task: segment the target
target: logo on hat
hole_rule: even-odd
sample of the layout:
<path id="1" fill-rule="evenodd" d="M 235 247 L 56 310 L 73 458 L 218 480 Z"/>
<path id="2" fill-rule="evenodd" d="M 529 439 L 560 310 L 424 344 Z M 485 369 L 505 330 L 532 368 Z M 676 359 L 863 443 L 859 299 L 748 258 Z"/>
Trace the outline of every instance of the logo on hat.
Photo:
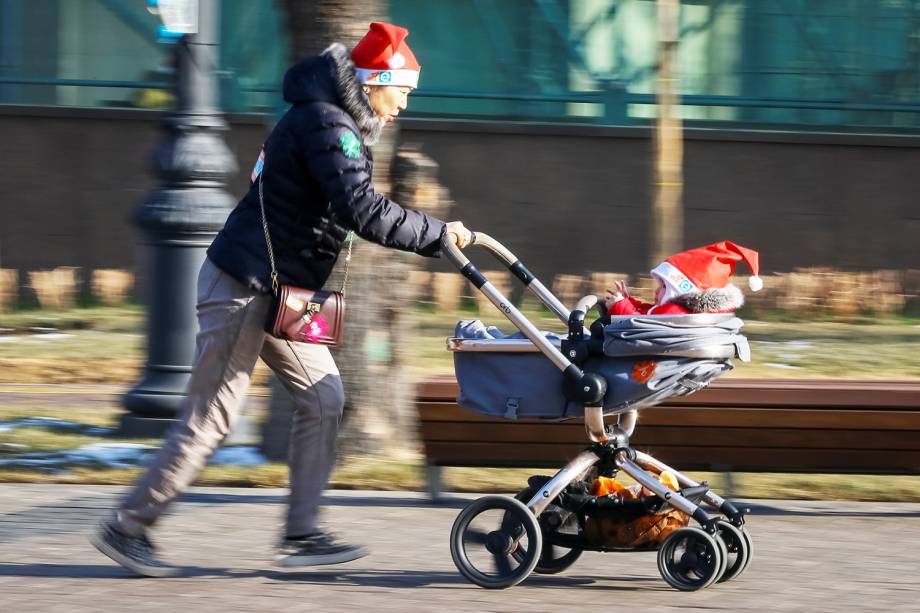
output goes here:
<path id="1" fill-rule="evenodd" d="M 682 291 L 689 292 L 695 289 L 694 285 L 685 277 L 681 278 L 677 284 L 678 288 Z"/>
<path id="2" fill-rule="evenodd" d="M 378 80 L 382 83 L 389 83 L 392 79 L 392 75 L 390 71 L 383 71 L 379 73 Z"/>

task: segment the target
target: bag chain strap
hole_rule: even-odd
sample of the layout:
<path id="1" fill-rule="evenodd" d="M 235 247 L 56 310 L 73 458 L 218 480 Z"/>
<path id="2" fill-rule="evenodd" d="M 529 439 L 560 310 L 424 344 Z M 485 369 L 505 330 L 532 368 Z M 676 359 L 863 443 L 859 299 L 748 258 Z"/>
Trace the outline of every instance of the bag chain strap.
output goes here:
<path id="1" fill-rule="evenodd" d="M 258 191 L 263 229 L 269 257 L 271 268 L 271 279 L 273 295 L 278 296 L 278 272 L 276 267 L 266 214 L 263 195 L 263 185 L 262 178 L 265 169 L 263 164 L 259 177 Z M 349 265 L 351 258 L 355 235 L 350 229 L 346 238 L 348 242 L 348 249 L 345 262 L 342 285 L 340 292 L 344 298 L 345 292 Z"/>

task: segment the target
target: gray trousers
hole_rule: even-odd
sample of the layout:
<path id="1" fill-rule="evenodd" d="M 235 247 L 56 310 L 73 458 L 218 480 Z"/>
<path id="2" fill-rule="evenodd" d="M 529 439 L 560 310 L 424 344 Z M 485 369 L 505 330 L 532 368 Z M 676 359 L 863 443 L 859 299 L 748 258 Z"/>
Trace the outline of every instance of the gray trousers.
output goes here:
<path id="1" fill-rule="evenodd" d="M 334 464 L 336 439 L 344 404 L 344 391 L 338 370 L 327 347 L 319 345 L 282 341 L 263 332 L 271 297 L 250 290 L 206 259 L 199 274 L 197 303 L 199 330 L 194 363 L 182 417 L 168 435 L 165 443 L 116 513 L 116 521 L 120 529 L 130 534 L 138 534 L 155 523 L 170 502 L 186 489 L 200 472 L 213 451 L 230 431 L 236 421 L 250 382 L 251 373 L 259 356 L 272 369 L 294 399 L 294 414 L 289 449 L 290 493 L 286 530 L 287 536 L 299 536 L 315 531 L 318 505 Z"/>

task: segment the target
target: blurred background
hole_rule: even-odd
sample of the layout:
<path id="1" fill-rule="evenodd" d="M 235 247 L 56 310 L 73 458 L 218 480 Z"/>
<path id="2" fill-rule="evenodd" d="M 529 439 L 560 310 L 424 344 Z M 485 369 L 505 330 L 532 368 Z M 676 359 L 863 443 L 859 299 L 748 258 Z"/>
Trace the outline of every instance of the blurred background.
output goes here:
<path id="1" fill-rule="evenodd" d="M 625 278 L 638 294 L 652 289 L 646 272 L 667 254 L 725 239 L 759 250 L 765 286 L 741 311 L 755 359 L 729 375 L 758 390 L 786 380 L 906 383 L 920 379 L 920 213 L 916 197 L 916 169 L 920 163 L 920 2 L 912 0 L 370 0 L 279 1 L 205 0 L 195 6 L 198 41 L 207 46 L 208 67 L 193 69 L 184 93 L 175 89 L 185 41 L 162 18 L 167 3 L 137 0 L 0 0 L 0 132 L 3 136 L 0 214 L 0 479 L 126 483 L 174 413 L 174 404 L 147 403 L 153 391 L 179 399 L 194 343 L 194 311 L 188 295 L 204 249 L 237 199 L 244 195 L 260 145 L 285 108 L 278 86 L 287 66 L 337 40 L 351 47 L 375 18 L 408 27 L 410 44 L 422 64 L 421 81 L 398 125 L 375 151 L 377 187 L 401 202 L 463 223 L 504 243 L 567 304 Z M 478 318 L 511 330 L 446 262 L 386 253 L 360 243 L 353 266 L 347 343 L 339 350 L 348 386 L 349 414 L 337 484 L 419 487 L 426 455 L 418 434 L 415 398 L 419 383 L 453 373 L 444 342 L 459 319 Z M 242 427 L 202 483 L 283 484 L 286 398 L 260 364 Z M 493 262 L 476 259 L 481 270 L 544 328 L 560 327 Z M 454 487 L 486 488 L 498 478 L 455 472 Z M 157 379 L 164 363 L 177 367 L 169 380 Z M 916 472 L 920 460 L 909 459 L 899 472 Z M 197 154 L 181 160 L 182 146 Z"/>

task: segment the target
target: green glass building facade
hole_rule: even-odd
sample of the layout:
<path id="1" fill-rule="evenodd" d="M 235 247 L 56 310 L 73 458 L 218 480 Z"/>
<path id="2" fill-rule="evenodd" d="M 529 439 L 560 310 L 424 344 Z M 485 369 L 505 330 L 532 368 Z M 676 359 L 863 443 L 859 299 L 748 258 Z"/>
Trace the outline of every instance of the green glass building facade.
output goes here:
<path id="1" fill-rule="evenodd" d="M 681 10 L 678 66 L 683 118 L 689 124 L 706 127 L 906 133 L 920 129 L 920 0 L 683 0 Z M 391 19 L 411 29 L 409 41 L 423 65 L 420 89 L 413 98 L 411 114 L 420 117 L 612 125 L 642 125 L 655 117 L 656 27 L 655 0 L 390 0 Z M 154 109 L 169 106 L 170 43 L 157 42 L 158 18 L 147 10 L 144 0 L 0 0 L 0 104 Z M 222 0 L 221 9 L 222 42 L 219 68 L 222 107 L 231 113 L 271 113 L 283 108 L 276 88 L 289 60 L 280 3 L 269 0 Z"/>

